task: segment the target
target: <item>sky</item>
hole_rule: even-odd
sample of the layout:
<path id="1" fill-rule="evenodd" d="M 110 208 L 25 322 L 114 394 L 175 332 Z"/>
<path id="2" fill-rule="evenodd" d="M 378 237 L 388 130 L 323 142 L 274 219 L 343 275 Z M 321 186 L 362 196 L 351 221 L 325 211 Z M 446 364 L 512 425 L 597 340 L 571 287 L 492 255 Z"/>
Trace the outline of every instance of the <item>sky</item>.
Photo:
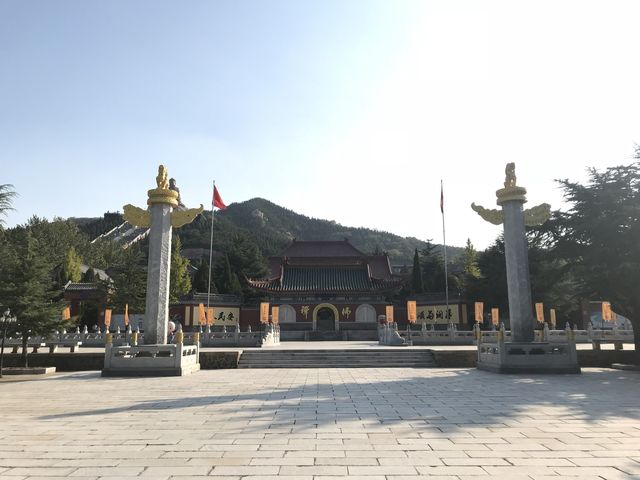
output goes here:
<path id="1" fill-rule="evenodd" d="M 261 196 L 304 215 L 441 242 L 440 184 L 443 180 L 447 244 L 463 246 L 468 237 L 477 248 L 485 248 L 500 234 L 500 228 L 484 222 L 469 206 L 473 202 L 495 209 L 495 191 L 503 185 L 505 163 L 515 162 L 518 184 L 527 188 L 530 207 L 546 201 L 555 209 L 567 209 L 555 179 L 587 180 L 587 167 L 603 168 L 632 163 L 635 143 L 640 143 L 639 1 L 633 0 L 485 0 L 321 0 L 187 0 L 109 0 L 1 0 L 0 5 L 0 184 L 12 184 L 19 195 L 5 222 L 11 227 L 33 216 L 96 217 L 107 211 L 121 211 L 124 204 L 146 205 L 146 191 L 154 187 L 158 164 L 166 165 L 188 206 L 210 205 L 213 179 L 227 204 Z"/>

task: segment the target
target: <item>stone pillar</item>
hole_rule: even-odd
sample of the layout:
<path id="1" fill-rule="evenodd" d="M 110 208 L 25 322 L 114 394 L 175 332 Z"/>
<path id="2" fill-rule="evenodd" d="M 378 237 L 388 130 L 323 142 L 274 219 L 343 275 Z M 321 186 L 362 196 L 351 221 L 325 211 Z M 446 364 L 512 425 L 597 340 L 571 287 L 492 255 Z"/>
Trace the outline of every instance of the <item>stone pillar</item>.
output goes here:
<path id="1" fill-rule="evenodd" d="M 150 205 L 151 227 L 149 235 L 149 250 L 146 301 L 144 344 L 166 344 L 167 340 L 170 269 L 172 232 L 171 219 L 172 206 L 167 203 L 155 203 Z"/>
<path id="2" fill-rule="evenodd" d="M 523 208 L 524 199 L 514 199 L 501 202 L 504 216 L 504 236 L 510 322 L 513 342 L 531 342 L 534 338 L 534 320 L 532 306 L 529 268 Z"/>

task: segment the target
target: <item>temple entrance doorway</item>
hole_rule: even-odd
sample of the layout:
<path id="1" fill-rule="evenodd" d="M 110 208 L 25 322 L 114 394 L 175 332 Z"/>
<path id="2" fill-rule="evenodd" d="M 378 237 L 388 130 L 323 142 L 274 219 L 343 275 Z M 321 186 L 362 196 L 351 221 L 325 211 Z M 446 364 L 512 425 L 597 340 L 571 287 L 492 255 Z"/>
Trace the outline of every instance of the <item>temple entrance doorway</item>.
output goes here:
<path id="1" fill-rule="evenodd" d="M 327 307 L 322 307 L 324 308 L 319 309 L 317 313 L 316 330 L 324 332 L 331 331 L 335 331 L 335 318 L 333 310 Z"/>

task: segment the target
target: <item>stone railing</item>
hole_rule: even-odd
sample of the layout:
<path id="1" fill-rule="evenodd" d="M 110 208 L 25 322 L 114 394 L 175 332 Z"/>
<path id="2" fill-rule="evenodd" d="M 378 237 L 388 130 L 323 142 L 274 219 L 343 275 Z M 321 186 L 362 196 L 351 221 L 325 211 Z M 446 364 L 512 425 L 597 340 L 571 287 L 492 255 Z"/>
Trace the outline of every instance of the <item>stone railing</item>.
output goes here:
<path id="1" fill-rule="evenodd" d="M 251 327 L 245 332 L 237 331 L 227 332 L 225 327 L 222 331 L 211 331 L 209 327 L 205 330 L 194 332 L 183 332 L 184 341 L 185 345 L 193 345 L 197 343 L 203 347 L 257 347 L 277 345 L 280 343 L 280 325 L 266 325 L 263 331 L 251 331 Z M 90 332 L 86 328 L 81 332 L 79 328 L 74 332 L 55 332 L 48 336 L 34 336 L 29 338 L 27 346 L 35 353 L 41 348 L 47 347 L 53 353 L 59 347 L 69 347 L 73 353 L 77 347 L 101 348 L 105 347 L 107 333 L 111 334 L 111 343 L 113 347 L 130 345 L 133 332 L 129 329 L 123 332 L 118 327 L 115 332 L 100 331 Z M 5 344 L 6 348 L 10 347 L 15 353 L 22 345 L 22 337 L 7 337 Z M 139 344 L 143 344 L 144 334 L 140 333 L 136 337 Z"/>
<path id="2" fill-rule="evenodd" d="M 185 332 L 184 336 L 186 344 L 193 344 L 198 343 L 202 347 L 257 347 L 277 345 L 280 344 L 280 326 L 270 324 L 265 326 L 264 331 L 252 331 L 250 327 L 246 332 L 239 331 L 239 329 L 228 333 L 225 326 L 222 331 L 211 331 L 209 326 L 204 331 L 201 329 L 197 332 Z"/>
<path id="3" fill-rule="evenodd" d="M 500 332 L 498 330 L 484 331 L 477 329 L 469 331 L 457 330 L 456 325 L 451 325 L 445 330 L 436 330 L 430 329 L 423 323 L 421 330 L 397 330 L 400 336 L 414 345 L 478 345 L 478 338 L 483 343 L 492 343 L 496 342 Z M 618 348 L 622 348 L 622 343 L 634 343 L 633 330 L 623 330 L 615 327 L 611 330 L 597 330 L 590 328 L 583 330 L 574 329 L 551 330 L 545 325 L 544 330 L 535 330 L 535 342 L 566 343 L 570 334 L 576 343 L 592 343 L 595 348 L 599 348 L 601 343 L 612 343 Z M 504 341 L 509 341 L 512 333 L 507 329 L 504 333 Z"/>

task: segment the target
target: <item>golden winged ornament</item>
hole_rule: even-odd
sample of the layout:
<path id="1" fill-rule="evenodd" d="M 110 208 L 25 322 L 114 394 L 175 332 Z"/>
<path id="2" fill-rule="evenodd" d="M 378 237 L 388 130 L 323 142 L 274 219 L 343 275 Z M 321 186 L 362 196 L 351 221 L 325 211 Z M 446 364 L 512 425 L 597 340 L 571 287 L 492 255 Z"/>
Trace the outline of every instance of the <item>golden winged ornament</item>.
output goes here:
<path id="1" fill-rule="evenodd" d="M 486 221 L 495 225 L 499 225 L 503 223 L 504 219 L 503 212 L 499 210 L 495 209 L 488 209 L 479 205 L 472 203 L 471 208 L 475 211 Z"/>
<path id="2" fill-rule="evenodd" d="M 524 211 L 524 221 L 526 226 L 533 226 L 540 225 L 546 222 L 551 216 L 550 205 L 546 203 L 537 206 L 530 209 Z"/>
<path id="3" fill-rule="evenodd" d="M 182 210 L 174 210 L 171 214 L 171 223 L 172 227 L 177 228 L 190 223 L 204 210 L 202 204 L 201 204 L 199 208 L 195 208 Z"/>
<path id="4" fill-rule="evenodd" d="M 134 226 L 139 227 L 150 227 L 151 221 L 150 213 L 149 211 L 135 206 L 130 204 L 128 204 L 123 207 L 124 213 L 123 218 L 129 223 Z"/>

